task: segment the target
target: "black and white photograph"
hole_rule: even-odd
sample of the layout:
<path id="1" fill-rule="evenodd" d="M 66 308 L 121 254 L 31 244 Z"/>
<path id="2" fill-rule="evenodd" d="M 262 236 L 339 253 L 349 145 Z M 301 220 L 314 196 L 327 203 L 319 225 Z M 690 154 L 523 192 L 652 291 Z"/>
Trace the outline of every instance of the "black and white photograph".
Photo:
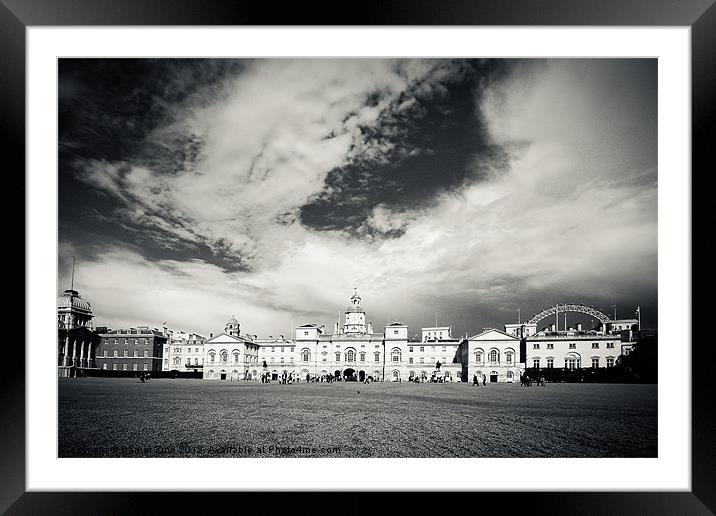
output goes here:
<path id="1" fill-rule="evenodd" d="M 657 400 L 658 283 L 657 58 L 201 58 L 62 58 L 58 60 L 57 440 L 59 458 L 366 458 L 657 458 L 659 438 Z"/>

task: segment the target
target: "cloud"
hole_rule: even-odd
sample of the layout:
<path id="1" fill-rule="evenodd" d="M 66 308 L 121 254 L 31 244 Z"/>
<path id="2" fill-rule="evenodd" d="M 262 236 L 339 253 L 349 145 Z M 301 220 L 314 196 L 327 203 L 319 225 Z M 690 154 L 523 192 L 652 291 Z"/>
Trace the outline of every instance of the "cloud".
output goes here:
<path id="1" fill-rule="evenodd" d="M 220 331 L 227 316 L 235 313 L 249 333 L 276 335 L 293 322 L 331 322 L 357 286 L 376 326 L 397 317 L 415 328 L 429 322 L 436 310 L 449 311 L 459 333 L 502 324 L 506 308 L 514 302 L 534 311 L 548 299 L 604 302 L 636 295 L 656 296 L 657 206 L 655 129 L 649 116 L 651 93 L 639 90 L 652 65 L 632 62 L 638 73 L 622 62 L 558 60 L 522 64 L 481 92 L 474 122 L 484 124 L 493 143 L 510 151 L 498 167 L 476 155 L 471 166 L 487 170 L 451 190 L 438 192 L 430 203 L 397 208 L 379 202 L 363 222 L 364 239 L 340 230 L 315 231 L 301 224 L 298 209 L 325 190 L 328 172 L 353 160 L 377 161 L 391 152 L 396 140 L 365 140 L 367 130 L 442 95 L 451 69 L 426 62 L 266 60 L 250 64 L 214 104 L 186 110 L 171 131 L 194 133 L 203 145 L 191 167 L 170 176 L 137 164 L 95 161 L 85 163 L 85 180 L 127 204 L 118 216 L 188 241 L 205 242 L 216 251 L 247 261 L 245 270 L 227 270 L 206 261 L 147 260 L 137 251 L 111 249 L 98 260 L 83 264 L 99 318 L 116 325 L 165 320 L 188 331 Z M 391 238 L 369 238 L 373 231 Z M 337 182 L 334 187 L 349 189 L 350 184 Z"/>

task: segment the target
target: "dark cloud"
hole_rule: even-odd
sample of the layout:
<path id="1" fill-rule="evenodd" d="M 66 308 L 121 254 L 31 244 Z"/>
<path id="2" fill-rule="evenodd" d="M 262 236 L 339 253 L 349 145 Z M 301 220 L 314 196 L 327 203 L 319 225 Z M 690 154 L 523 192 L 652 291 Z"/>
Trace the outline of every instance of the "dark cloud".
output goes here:
<path id="1" fill-rule="evenodd" d="M 457 65 L 453 73 L 421 94 L 419 85 L 400 96 L 393 106 L 382 114 L 376 126 L 362 129 L 368 149 L 383 148 L 377 159 L 359 152 L 347 166 L 334 169 L 329 173 L 323 190 L 301 209 L 301 222 L 314 230 L 342 230 L 363 238 L 367 230 L 375 236 L 376 230 L 365 225 L 373 209 L 379 205 L 398 210 L 413 209 L 420 206 L 429 207 L 442 193 L 467 182 L 478 181 L 496 169 L 503 169 L 509 162 L 509 151 L 491 142 L 479 110 L 480 93 L 487 85 L 503 76 L 510 66 L 504 62 L 475 60 Z M 389 237 L 400 236 L 400 231 L 390 231 L 379 235 Z M 374 105 L 379 101 L 379 95 L 371 97 Z"/>

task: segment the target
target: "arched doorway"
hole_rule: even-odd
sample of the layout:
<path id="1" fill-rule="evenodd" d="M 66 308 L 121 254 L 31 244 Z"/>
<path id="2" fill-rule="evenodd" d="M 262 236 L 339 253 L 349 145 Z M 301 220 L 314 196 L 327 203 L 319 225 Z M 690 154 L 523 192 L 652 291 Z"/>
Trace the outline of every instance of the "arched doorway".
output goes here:
<path id="1" fill-rule="evenodd" d="M 497 383 L 498 381 L 498 374 L 496 371 L 492 371 L 490 374 L 489 379 L 490 383 Z"/>
<path id="2" fill-rule="evenodd" d="M 221 370 L 220 373 L 220 380 L 226 380 L 227 378 L 227 374 L 225 370 Z"/>
<path id="3" fill-rule="evenodd" d="M 355 370 L 351 368 L 346 368 L 343 372 L 343 377 L 345 381 L 354 381 L 355 379 Z"/>
<path id="4" fill-rule="evenodd" d="M 234 369 L 232 372 L 232 378 L 231 376 L 232 381 L 238 380 L 239 378 L 239 374 L 238 370 Z"/>
<path id="5" fill-rule="evenodd" d="M 361 370 L 359 373 L 358 377 L 360 382 L 364 382 L 365 380 L 365 375 L 366 377 L 365 371 Z"/>

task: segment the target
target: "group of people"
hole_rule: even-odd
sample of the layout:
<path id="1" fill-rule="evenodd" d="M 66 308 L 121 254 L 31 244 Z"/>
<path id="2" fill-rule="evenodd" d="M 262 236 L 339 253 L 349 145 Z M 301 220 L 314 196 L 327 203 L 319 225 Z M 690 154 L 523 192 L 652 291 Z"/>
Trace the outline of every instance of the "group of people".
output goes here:
<path id="1" fill-rule="evenodd" d="M 139 381 L 142 383 L 148 382 L 150 379 L 151 378 L 149 373 L 147 373 L 143 372 L 139 374 Z"/>
<path id="2" fill-rule="evenodd" d="M 532 386 L 533 380 L 529 375 L 524 375 L 520 374 L 520 386 Z M 536 382 L 537 386 L 545 386 L 545 379 L 543 375 L 537 376 Z"/>

